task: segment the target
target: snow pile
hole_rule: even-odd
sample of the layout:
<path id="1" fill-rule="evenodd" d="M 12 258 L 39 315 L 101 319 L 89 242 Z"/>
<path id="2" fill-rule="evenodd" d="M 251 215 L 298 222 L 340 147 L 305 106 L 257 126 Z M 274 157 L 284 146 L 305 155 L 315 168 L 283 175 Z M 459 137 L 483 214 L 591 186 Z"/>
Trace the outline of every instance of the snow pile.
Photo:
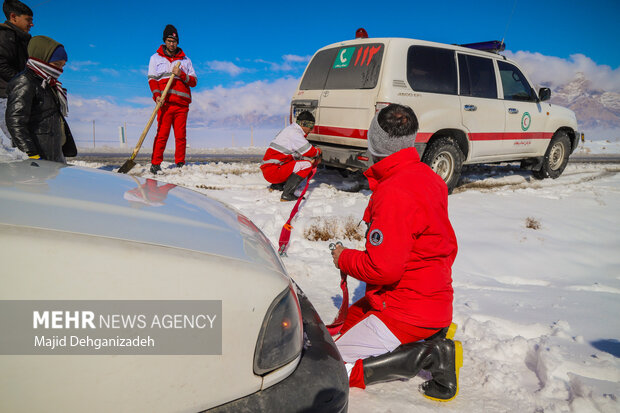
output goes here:
<path id="1" fill-rule="evenodd" d="M 620 166 L 611 164 L 570 164 L 563 175 L 556 180 L 533 181 L 530 173 L 510 164 L 492 167 L 480 166 L 466 168 L 462 184 L 449 199 L 450 216 L 459 242 L 459 253 L 453 269 L 455 294 L 454 321 L 460 325 L 455 338 L 463 342 L 464 356 L 459 396 L 450 403 L 432 402 L 422 397 L 416 387 L 429 377 L 425 372 L 410 380 L 374 385 L 365 390 L 351 389 L 350 412 L 441 412 L 445 411 L 500 412 L 620 412 L 620 260 Z M 303 236 L 319 217 L 331 219 L 332 230 L 337 234 L 351 217 L 360 220 L 370 194 L 363 180 L 354 176 L 343 178 L 336 172 L 321 170 L 310 186 L 310 193 L 294 223 L 288 256 L 283 260 L 291 276 L 308 295 L 325 322 L 333 321 L 340 304 L 339 273 L 332 263 L 327 241 L 309 241 Z M 164 174 L 157 179 L 191 188 L 232 205 L 254 221 L 275 245 L 293 204 L 279 202 L 279 192 L 269 192 L 256 163 L 230 163 L 192 164 L 180 169 L 169 163 L 163 163 Z M 362 297 L 364 286 L 352 279 L 349 286 L 353 301 Z M 130 173 L 136 176 L 154 178 L 145 165 L 138 165 Z M 363 248 L 363 241 L 343 240 L 347 247 Z M 119 167 L 77 162 L 81 165 L 113 169 Z"/>

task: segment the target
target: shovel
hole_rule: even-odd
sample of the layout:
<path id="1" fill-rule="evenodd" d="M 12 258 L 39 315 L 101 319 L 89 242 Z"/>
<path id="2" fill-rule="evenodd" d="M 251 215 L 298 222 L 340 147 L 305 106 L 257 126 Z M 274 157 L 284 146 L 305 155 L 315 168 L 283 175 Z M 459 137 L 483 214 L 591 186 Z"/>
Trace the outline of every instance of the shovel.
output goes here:
<path id="1" fill-rule="evenodd" d="M 148 132 L 158 111 L 163 104 L 174 79 L 175 75 L 171 74 L 171 75 L 163 92 L 146 126 L 143 131 L 135 148 L 132 154 L 128 160 L 119 168 L 118 173 L 127 173 L 137 164 L 133 161 L 137 155 Z M 181 62 L 180 61 L 174 66 L 177 68 L 179 67 Z"/>

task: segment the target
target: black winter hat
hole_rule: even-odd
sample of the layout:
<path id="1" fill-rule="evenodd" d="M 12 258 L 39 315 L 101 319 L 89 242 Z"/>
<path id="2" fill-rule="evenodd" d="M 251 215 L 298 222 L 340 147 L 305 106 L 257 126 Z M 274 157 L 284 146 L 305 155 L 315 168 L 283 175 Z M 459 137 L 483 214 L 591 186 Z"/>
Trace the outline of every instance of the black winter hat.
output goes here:
<path id="1" fill-rule="evenodd" d="M 165 42 L 167 38 L 173 38 L 177 40 L 178 43 L 179 39 L 179 38 L 177 29 L 172 25 L 168 24 L 165 28 L 163 34 L 163 41 Z"/>

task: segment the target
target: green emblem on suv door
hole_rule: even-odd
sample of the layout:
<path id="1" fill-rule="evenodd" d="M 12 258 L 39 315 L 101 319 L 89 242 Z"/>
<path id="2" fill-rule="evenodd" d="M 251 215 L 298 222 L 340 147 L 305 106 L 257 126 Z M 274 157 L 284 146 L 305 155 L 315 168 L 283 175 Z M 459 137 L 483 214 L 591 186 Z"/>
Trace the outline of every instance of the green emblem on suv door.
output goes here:
<path id="1" fill-rule="evenodd" d="M 526 131 L 529 129 L 531 122 L 531 115 L 528 113 L 530 112 L 524 112 L 524 113 L 521 120 L 521 125 L 522 131 Z"/>
<path id="2" fill-rule="evenodd" d="M 344 48 L 339 51 L 336 57 L 333 67 L 335 69 L 348 67 L 351 61 L 353 54 L 355 50 L 355 47 L 347 47 L 349 48 Z"/>

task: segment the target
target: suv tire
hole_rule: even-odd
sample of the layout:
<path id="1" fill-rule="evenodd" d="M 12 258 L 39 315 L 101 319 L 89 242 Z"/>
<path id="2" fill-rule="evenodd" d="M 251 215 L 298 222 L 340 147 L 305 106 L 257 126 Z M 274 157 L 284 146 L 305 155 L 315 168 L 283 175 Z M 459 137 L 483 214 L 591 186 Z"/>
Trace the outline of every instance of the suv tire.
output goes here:
<path id="1" fill-rule="evenodd" d="M 430 144 L 425 150 L 422 158 L 422 162 L 426 163 L 430 168 L 442 178 L 448 187 L 449 194 L 455 188 L 459 180 L 461 172 L 464 157 L 462 152 L 458 146 L 451 137 L 441 137 Z"/>
<path id="2" fill-rule="evenodd" d="M 549 178 L 556 179 L 561 175 L 567 165 L 570 152 L 570 141 L 565 131 L 558 131 L 552 139 L 543 159 L 543 164 L 541 169 L 537 171 L 533 171 L 533 177 L 537 179 L 542 179 Z"/>

